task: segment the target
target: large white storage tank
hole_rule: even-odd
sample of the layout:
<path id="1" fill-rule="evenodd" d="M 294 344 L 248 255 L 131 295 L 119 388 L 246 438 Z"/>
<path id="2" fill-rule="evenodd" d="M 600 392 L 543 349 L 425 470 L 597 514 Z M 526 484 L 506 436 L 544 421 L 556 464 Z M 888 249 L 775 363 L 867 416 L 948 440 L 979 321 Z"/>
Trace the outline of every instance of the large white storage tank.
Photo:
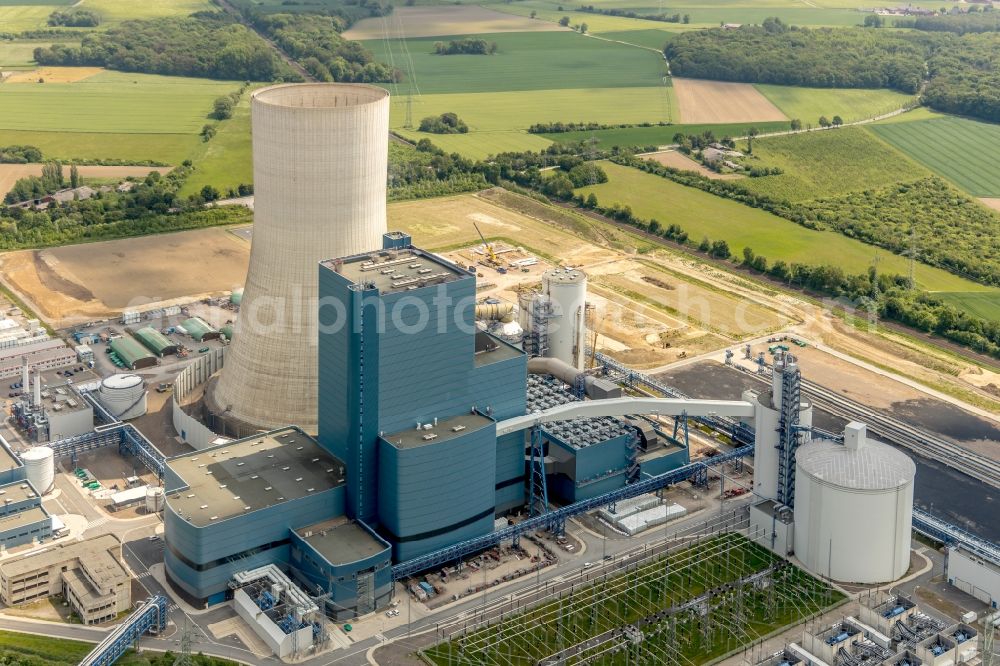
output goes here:
<path id="1" fill-rule="evenodd" d="M 796 556 L 809 571 L 838 581 L 856 583 L 881 583 L 896 580 L 906 572 L 909 566 L 915 465 L 905 454 L 887 445 L 867 440 L 865 424 L 849 423 L 845 430 L 844 444 L 828 440 L 815 440 L 798 448 L 796 459 L 796 486 L 794 520 L 794 550 Z"/>
<path id="2" fill-rule="evenodd" d="M 542 277 L 542 292 L 548 296 L 552 305 L 552 317 L 548 322 L 548 353 L 544 355 L 560 359 L 578 369 L 583 369 L 586 333 L 585 328 L 586 304 L 586 275 L 581 271 L 574 269 L 557 269 L 547 270 Z"/>
<path id="3" fill-rule="evenodd" d="M 98 391 L 98 398 L 103 407 L 114 416 L 122 420 L 128 420 L 144 415 L 147 411 L 147 394 L 143 378 L 136 374 L 116 374 L 103 379 Z"/>
<path id="4" fill-rule="evenodd" d="M 46 446 L 38 446 L 27 450 L 20 456 L 24 465 L 27 479 L 39 494 L 46 494 L 51 488 L 54 481 L 54 459 L 53 450 Z"/>
<path id="5" fill-rule="evenodd" d="M 145 509 L 147 513 L 160 513 L 163 509 L 165 500 L 164 491 L 162 487 L 151 486 L 147 488 L 145 498 Z"/>

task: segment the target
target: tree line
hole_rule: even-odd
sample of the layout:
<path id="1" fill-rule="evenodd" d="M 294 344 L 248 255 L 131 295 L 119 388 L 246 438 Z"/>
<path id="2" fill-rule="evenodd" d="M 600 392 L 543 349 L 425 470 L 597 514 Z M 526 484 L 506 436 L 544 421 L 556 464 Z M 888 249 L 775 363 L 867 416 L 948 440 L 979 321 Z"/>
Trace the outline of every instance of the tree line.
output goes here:
<path id="1" fill-rule="evenodd" d="M 745 25 L 737 29 L 716 29 L 679 33 L 671 38 L 664 50 L 673 74 L 678 76 L 729 81 L 820 87 L 869 88 L 890 88 L 914 94 L 920 89 L 924 74 L 925 49 L 893 33 L 858 28 L 836 29 L 822 28 L 814 29 L 789 26 L 776 19 L 766 19 L 763 25 Z"/>
<path id="2" fill-rule="evenodd" d="M 675 223 L 664 225 L 655 219 L 646 220 L 635 216 L 630 207 L 617 204 L 602 206 L 594 193 L 585 196 L 574 195 L 573 200 L 579 205 L 593 210 L 607 217 L 696 250 L 716 259 L 733 261 L 751 270 L 782 281 L 789 285 L 841 300 L 841 304 L 867 317 L 878 317 L 900 323 L 920 331 L 935 334 L 981 353 L 1000 358 L 1000 322 L 977 317 L 951 305 L 930 294 L 913 289 L 907 277 L 895 274 L 880 274 L 873 267 L 863 274 L 848 274 L 839 266 L 825 264 L 810 265 L 779 260 L 772 263 L 749 247 L 743 248 L 741 258 L 735 256 L 725 240 L 714 240 L 704 237 L 698 241 L 693 240 L 685 230 Z"/>
<path id="3" fill-rule="evenodd" d="M 256 34 L 227 15 L 216 12 L 199 12 L 189 17 L 126 21 L 105 31 L 85 35 L 80 46 L 58 43 L 34 49 L 34 58 L 38 64 L 48 66 L 98 66 L 123 71 L 236 80 L 265 81 L 298 81 L 302 78 L 277 56 L 273 49 Z"/>
<path id="4" fill-rule="evenodd" d="M 446 112 L 436 116 L 429 116 L 422 119 L 419 125 L 419 131 L 438 134 L 463 134 L 468 132 L 468 125 L 458 117 L 455 113 Z"/>
<path id="5" fill-rule="evenodd" d="M 833 29 L 812 29 L 787 26 L 777 19 L 767 19 L 762 26 L 744 26 L 735 30 L 716 29 L 683 33 L 674 36 L 664 49 L 674 75 L 718 80 L 820 87 L 889 88 L 908 93 L 917 93 L 927 78 L 920 101 L 934 109 L 1000 122 L 1000 32 L 954 34 L 950 32 L 888 31 L 859 28 Z M 934 18 L 958 20 L 963 17 L 994 16 L 1000 11 Z"/>
<path id="6" fill-rule="evenodd" d="M 486 40 L 477 38 L 464 38 L 460 40 L 452 40 L 446 43 L 441 41 L 435 42 L 434 47 L 434 53 L 438 55 L 494 55 L 498 50 L 498 44 L 495 42 L 487 42 Z"/>
<path id="7" fill-rule="evenodd" d="M 321 81 L 372 83 L 399 82 L 402 78 L 401 72 L 387 65 L 376 62 L 373 54 L 359 42 L 344 39 L 341 35 L 347 24 L 342 17 L 316 14 L 263 14 L 248 12 L 248 16 L 256 28 L 273 40 L 276 44 L 304 67 L 312 76 Z"/>
<path id="8" fill-rule="evenodd" d="M 42 161 L 42 151 L 37 147 L 30 145 L 9 145 L 7 146 L 0 146 L 0 163 L 19 164 L 38 162 Z"/>
<path id="9" fill-rule="evenodd" d="M 960 35 L 968 33 L 995 32 L 1000 31 L 1000 12 L 995 11 L 991 5 L 985 5 L 982 11 L 973 11 L 974 7 L 970 7 L 968 12 L 954 14 L 900 18 L 894 21 L 894 27 L 933 32 L 952 32 Z"/>
<path id="10" fill-rule="evenodd" d="M 92 10 L 84 8 L 74 8 L 67 10 L 58 10 L 51 13 L 47 20 L 48 26 L 61 27 L 95 27 L 100 25 L 101 19 L 100 15 L 96 12 Z"/>
<path id="11" fill-rule="evenodd" d="M 578 7 L 577 11 L 611 16 L 638 19 L 661 22 L 690 24 L 690 16 L 687 14 L 682 15 L 678 13 L 670 14 L 663 13 L 655 14 L 642 13 L 631 10 L 612 8 L 606 9 L 590 5 Z"/>

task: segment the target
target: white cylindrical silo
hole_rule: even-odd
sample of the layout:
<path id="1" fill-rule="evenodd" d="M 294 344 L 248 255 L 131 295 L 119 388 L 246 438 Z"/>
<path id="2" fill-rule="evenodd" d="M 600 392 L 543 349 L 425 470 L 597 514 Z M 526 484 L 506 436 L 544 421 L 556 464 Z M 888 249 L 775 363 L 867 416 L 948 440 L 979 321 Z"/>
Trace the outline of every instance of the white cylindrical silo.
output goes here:
<path id="1" fill-rule="evenodd" d="M 27 450 L 20 456 L 24 466 L 27 479 L 39 494 L 46 494 L 51 488 L 54 481 L 54 456 L 51 447 L 39 446 Z"/>
<path id="2" fill-rule="evenodd" d="M 251 99 L 255 204 L 251 257 L 233 342 L 226 353 L 225 368 L 209 388 L 208 408 L 238 427 L 273 428 L 293 422 L 314 433 L 317 422 L 317 317 L 318 261 L 380 250 L 386 227 L 386 198 L 389 95 L 384 89 L 368 85 L 313 83 L 271 86 L 254 92 Z"/>
<path id="3" fill-rule="evenodd" d="M 762 498 L 772 500 L 777 497 L 778 472 L 778 454 L 777 445 L 778 441 L 779 413 L 770 406 L 770 392 L 763 392 L 750 400 L 754 406 L 754 420 L 755 442 L 753 469 L 753 492 Z M 745 394 L 744 399 L 750 398 Z"/>
<path id="4" fill-rule="evenodd" d="M 552 303 L 553 315 L 547 323 L 548 356 L 558 358 L 578 369 L 582 369 L 586 342 L 585 318 L 586 314 L 586 275 L 581 271 L 573 269 L 557 269 L 547 270 L 542 277 L 542 292 L 548 295 Z"/>
<path id="5" fill-rule="evenodd" d="M 846 444 L 818 439 L 799 447 L 796 458 L 796 490 L 794 518 L 794 554 L 810 572 L 842 582 L 861 583 L 882 583 L 899 579 L 909 567 L 915 464 L 905 454 L 887 445 L 865 440 L 863 424 L 851 423 L 845 432 Z"/>
<path id="6" fill-rule="evenodd" d="M 147 513 L 157 513 L 163 510 L 163 507 L 165 499 L 164 492 L 162 487 L 151 486 L 147 488 L 145 499 L 145 508 Z"/>
<path id="7" fill-rule="evenodd" d="M 98 398 L 103 407 L 110 413 L 118 419 L 125 420 L 136 418 L 145 414 L 147 410 L 147 393 L 142 376 L 134 374 L 116 374 L 103 379 L 98 391 Z"/>

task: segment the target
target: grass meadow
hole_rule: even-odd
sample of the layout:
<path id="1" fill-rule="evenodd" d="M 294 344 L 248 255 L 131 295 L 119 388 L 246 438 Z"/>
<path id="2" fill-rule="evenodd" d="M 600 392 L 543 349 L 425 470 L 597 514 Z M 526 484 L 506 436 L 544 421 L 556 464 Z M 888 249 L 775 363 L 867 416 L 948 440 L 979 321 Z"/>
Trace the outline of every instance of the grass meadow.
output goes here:
<path id="1" fill-rule="evenodd" d="M 669 121 L 673 113 L 671 90 L 663 86 L 640 88 L 565 89 L 524 92 L 460 93 L 456 94 L 422 95 L 412 99 L 412 114 L 414 125 L 419 125 L 420 118 L 448 111 L 457 113 L 469 126 L 470 132 L 524 129 L 537 122 L 572 121 L 612 123 L 633 123 Z M 391 102 L 391 127 L 401 128 L 405 121 L 407 99 L 397 95 Z M 432 139 L 442 135 L 429 134 Z"/>
<path id="2" fill-rule="evenodd" d="M 870 131 L 974 196 L 983 197 L 1000 197 L 1000 125 L 948 116 L 916 121 L 872 125 Z"/>
<path id="3" fill-rule="evenodd" d="M 184 196 L 198 192 L 206 185 L 212 185 L 225 194 L 226 190 L 242 184 L 251 184 L 253 180 L 250 116 L 250 96 L 248 90 L 234 110 L 233 117 L 218 124 L 216 135 L 208 142 L 202 142 L 191 157 L 195 165 L 195 170 L 186 180 L 180 191 L 180 195 Z"/>
<path id="4" fill-rule="evenodd" d="M 662 58 L 647 50 L 592 38 L 571 32 L 496 33 L 476 36 L 499 45 L 496 55 L 434 55 L 434 43 L 458 37 L 436 37 L 405 40 L 409 55 L 407 59 L 401 40 L 375 40 L 363 42 L 381 62 L 393 63 L 406 73 L 406 81 L 398 85 L 398 93 L 430 94 L 595 88 L 625 88 L 661 85 L 666 70 Z"/>
<path id="5" fill-rule="evenodd" d="M 908 262 L 906 258 L 846 237 L 836 232 L 811 230 L 763 211 L 712 195 L 638 170 L 604 162 L 602 166 L 610 177 L 608 183 L 582 188 L 577 191 L 585 196 L 593 191 L 601 205 L 608 206 L 616 202 L 630 207 L 639 218 L 656 219 L 664 226 L 673 223 L 680 225 L 695 242 L 706 236 L 713 240 L 726 240 L 734 254 L 739 255 L 744 247 L 749 247 L 772 262 L 779 260 L 813 265 L 826 264 L 839 266 L 849 273 L 862 273 L 868 269 L 877 254 L 880 259 L 879 270 L 907 275 Z M 916 278 L 920 288 L 932 291 L 984 292 L 1000 293 L 942 270 L 917 263 Z"/>
<path id="6" fill-rule="evenodd" d="M 86 0 L 85 8 L 93 10 L 100 14 L 102 19 L 100 28 L 107 28 L 129 19 L 143 19 L 167 16 L 186 16 L 198 11 L 214 9 L 209 0 L 148 0 L 140 2 L 133 0 Z M 73 0 L 0 0 L 0 31 L 14 33 L 48 28 L 47 19 L 53 11 L 76 4 Z M 60 32 L 72 33 L 81 31 L 80 29 L 64 28 Z"/>
<path id="7" fill-rule="evenodd" d="M 911 182 L 931 174 L 926 169 L 861 127 L 846 127 L 838 129 L 819 131 L 760 139 L 754 142 L 754 153 L 749 163 L 781 168 L 785 173 L 779 175 L 743 179 L 740 186 L 753 192 L 791 201 L 802 201 L 839 195 L 848 192 L 879 188 L 901 182 Z"/>
<path id="8" fill-rule="evenodd" d="M 891 112 L 904 106 L 913 100 L 913 96 L 889 90 L 814 88 L 756 84 L 756 88 L 789 117 L 801 120 L 804 126 L 808 125 L 819 126 L 818 120 L 821 115 L 831 119 L 838 114 L 846 122 L 861 120 Z"/>
<path id="9" fill-rule="evenodd" d="M 978 292 L 941 292 L 933 295 L 951 305 L 974 316 L 989 320 L 1000 321 L 1000 293 Z"/>
<path id="10" fill-rule="evenodd" d="M 40 147 L 47 157 L 93 159 L 105 158 L 151 160 L 174 164 L 186 158 L 200 140 L 197 135 L 208 119 L 214 98 L 236 89 L 237 83 L 188 78 L 112 72 L 103 72 L 95 76 L 73 83 L 10 83 L 0 86 L 0 144 L 31 143 Z"/>

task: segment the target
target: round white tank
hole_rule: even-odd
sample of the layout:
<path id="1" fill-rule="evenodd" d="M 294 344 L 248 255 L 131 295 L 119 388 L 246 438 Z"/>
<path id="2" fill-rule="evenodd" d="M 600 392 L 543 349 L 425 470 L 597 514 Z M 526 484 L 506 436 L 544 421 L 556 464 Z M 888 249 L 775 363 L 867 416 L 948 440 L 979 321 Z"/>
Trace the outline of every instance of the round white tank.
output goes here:
<path id="1" fill-rule="evenodd" d="M 317 335 L 318 261 L 381 250 L 386 226 L 387 159 L 389 128 L 389 92 L 379 87 L 354 84 L 308 83 L 266 87 L 251 94 L 254 201 L 254 227 L 249 267 L 232 345 L 227 350 L 224 370 L 209 391 L 209 406 L 239 422 L 262 428 L 275 428 L 292 422 L 313 433 L 317 425 L 318 350 Z M 296 362 L 288 362 L 288 352 L 295 349 Z"/>
<path id="2" fill-rule="evenodd" d="M 547 294 L 552 302 L 553 316 L 548 323 L 548 352 L 544 355 L 560 359 L 578 369 L 582 369 L 586 342 L 585 318 L 586 314 L 586 275 L 581 271 L 573 269 L 557 269 L 547 270 L 542 277 L 543 293 Z"/>
<path id="3" fill-rule="evenodd" d="M 856 583 L 881 583 L 896 580 L 906 572 L 909 566 L 915 465 L 905 454 L 887 445 L 864 440 L 863 427 L 859 447 L 826 440 L 815 440 L 798 448 L 796 458 L 796 484 L 794 514 L 794 550 L 796 556 L 809 571 L 838 581 Z"/>
<path id="4" fill-rule="evenodd" d="M 152 486 L 147 488 L 145 500 L 145 508 L 147 513 L 157 513 L 163 510 L 165 498 L 163 488 Z"/>
<path id="5" fill-rule="evenodd" d="M 53 450 L 49 447 L 39 446 L 27 450 L 20 456 L 24 465 L 27 479 L 39 494 L 45 494 L 51 489 L 54 479 L 54 459 Z"/>
<path id="6" fill-rule="evenodd" d="M 147 410 L 147 395 L 143 378 L 135 374 L 115 374 L 103 379 L 98 391 L 98 398 L 103 407 L 114 416 L 122 420 L 134 419 L 145 414 Z"/>
<path id="7" fill-rule="evenodd" d="M 778 439 L 779 412 L 769 406 L 770 394 L 766 391 L 761 393 L 752 401 L 754 405 L 754 418 L 755 444 L 753 466 L 753 492 L 763 498 L 768 499 L 775 499 L 777 495 L 778 452 L 776 447 Z M 750 397 L 745 395 L 744 399 Z"/>

